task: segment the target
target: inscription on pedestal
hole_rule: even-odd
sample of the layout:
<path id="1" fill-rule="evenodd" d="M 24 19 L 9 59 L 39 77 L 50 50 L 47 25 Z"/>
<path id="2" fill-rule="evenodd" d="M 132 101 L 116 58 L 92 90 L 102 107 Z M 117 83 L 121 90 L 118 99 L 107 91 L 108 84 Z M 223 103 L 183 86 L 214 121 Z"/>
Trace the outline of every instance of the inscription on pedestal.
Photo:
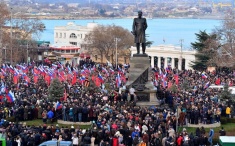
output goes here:
<path id="1" fill-rule="evenodd" d="M 136 93 L 136 94 L 138 101 L 145 102 L 149 102 L 150 100 L 150 94 L 148 93 Z"/>

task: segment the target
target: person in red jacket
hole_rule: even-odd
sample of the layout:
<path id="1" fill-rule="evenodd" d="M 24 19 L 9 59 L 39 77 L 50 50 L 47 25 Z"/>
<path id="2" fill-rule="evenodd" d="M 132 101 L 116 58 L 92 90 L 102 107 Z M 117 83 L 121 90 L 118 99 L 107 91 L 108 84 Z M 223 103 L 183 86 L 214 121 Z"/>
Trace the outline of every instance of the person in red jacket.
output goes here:
<path id="1" fill-rule="evenodd" d="M 182 134 L 180 134 L 180 135 L 177 139 L 177 146 L 182 146 L 183 140 Z"/>
<path id="2" fill-rule="evenodd" d="M 119 138 L 115 135 L 112 139 L 112 146 L 119 146 L 118 139 Z"/>
<path id="3" fill-rule="evenodd" d="M 148 146 L 149 138 L 149 136 L 148 135 L 145 131 L 142 137 L 143 142 L 147 145 L 145 146 Z"/>

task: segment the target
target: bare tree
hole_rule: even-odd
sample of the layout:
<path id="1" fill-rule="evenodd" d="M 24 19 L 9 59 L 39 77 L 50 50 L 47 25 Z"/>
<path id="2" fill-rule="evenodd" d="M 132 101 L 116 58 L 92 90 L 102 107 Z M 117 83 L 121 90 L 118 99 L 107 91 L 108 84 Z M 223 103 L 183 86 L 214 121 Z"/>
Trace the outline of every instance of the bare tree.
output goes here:
<path id="1" fill-rule="evenodd" d="M 45 28 L 44 24 L 39 20 L 37 19 L 30 19 L 26 17 L 21 13 L 17 13 L 17 19 L 11 19 L 9 8 L 5 7 L 2 8 L 5 9 L 4 13 L 1 13 L 2 9 L 0 11 L 0 15 L 3 15 L 4 20 L 1 19 L 1 23 L 4 25 L 7 21 L 11 21 L 11 26 L 3 26 L 2 37 L 1 42 L 2 40 L 2 45 L 4 48 L 4 58 L 10 58 L 11 50 L 12 48 L 12 61 L 16 63 L 20 61 L 25 61 L 27 55 L 26 51 L 29 52 L 28 48 L 32 47 L 35 43 L 32 43 L 39 38 L 41 33 Z M 12 33 L 12 38 L 11 35 L 11 31 Z"/>
<path id="2" fill-rule="evenodd" d="M 230 15 L 226 17 L 224 17 L 226 18 L 222 21 L 221 26 L 217 27 L 214 31 L 214 32 L 217 36 L 218 40 L 220 44 L 220 46 L 218 52 L 218 59 L 217 61 L 219 66 L 225 66 L 230 67 L 234 66 L 235 56 L 235 49 L 234 51 L 235 43 L 235 19 L 234 21 L 235 16 L 234 15 Z"/>
<path id="3" fill-rule="evenodd" d="M 9 21 L 9 17 L 10 13 L 7 6 L 4 2 L 0 2 L 0 8 L 1 6 L 0 13 L 0 17 L 1 17 L 0 21 L 0 25 L 1 27 L 5 25 L 7 21 L 8 19 Z"/>
<path id="4" fill-rule="evenodd" d="M 117 47 L 119 51 L 125 49 L 129 48 L 132 45 L 134 45 L 133 36 L 129 31 L 119 26 L 113 25 L 106 26 L 102 25 L 99 26 L 94 28 L 94 30 L 92 31 L 86 36 L 85 41 L 88 45 L 90 49 L 90 52 L 97 53 L 101 56 L 101 62 L 103 62 L 104 55 L 107 59 L 110 55 L 112 62 L 114 62 L 114 55 Z M 115 42 L 116 37 L 118 40 L 118 42 Z"/>

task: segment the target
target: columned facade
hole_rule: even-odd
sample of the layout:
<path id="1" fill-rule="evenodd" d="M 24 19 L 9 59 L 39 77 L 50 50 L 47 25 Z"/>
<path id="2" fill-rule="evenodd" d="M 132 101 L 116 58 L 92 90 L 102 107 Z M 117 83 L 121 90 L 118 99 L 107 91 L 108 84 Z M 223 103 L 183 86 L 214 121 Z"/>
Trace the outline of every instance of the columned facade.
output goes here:
<path id="1" fill-rule="evenodd" d="M 173 68 L 178 68 L 179 70 L 186 69 L 193 69 L 190 67 L 190 63 L 193 61 L 195 61 L 195 55 L 196 51 L 184 51 L 186 50 L 181 51 L 180 47 L 173 46 L 169 45 L 161 45 L 159 46 L 147 47 L 146 50 L 146 55 L 147 53 L 150 57 L 151 67 L 158 66 L 156 67 L 167 68 L 165 67 L 170 66 Z M 137 53 L 136 48 L 137 47 L 131 47 L 131 52 L 132 56 Z"/>

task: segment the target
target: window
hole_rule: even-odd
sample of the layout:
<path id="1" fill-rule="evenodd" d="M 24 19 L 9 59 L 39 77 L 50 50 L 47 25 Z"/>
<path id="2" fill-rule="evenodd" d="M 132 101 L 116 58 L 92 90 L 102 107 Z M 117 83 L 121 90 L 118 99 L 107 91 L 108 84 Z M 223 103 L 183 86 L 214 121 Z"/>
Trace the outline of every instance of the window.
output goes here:
<path id="1" fill-rule="evenodd" d="M 70 38 L 77 38 L 77 37 L 73 32 L 71 35 L 70 33 Z"/>
<path id="2" fill-rule="evenodd" d="M 66 50 L 66 53 L 70 53 L 70 50 Z"/>
<path id="3" fill-rule="evenodd" d="M 60 38 L 62 38 L 62 33 L 60 33 Z"/>
<path id="4" fill-rule="evenodd" d="M 56 31 L 56 38 L 58 38 L 58 33 Z"/>
<path id="5" fill-rule="evenodd" d="M 66 33 L 64 33 L 64 38 L 66 38 Z"/>
<path id="6" fill-rule="evenodd" d="M 71 50 L 71 53 L 75 53 L 75 50 Z"/>
<path id="7" fill-rule="evenodd" d="M 81 37 L 82 39 L 82 34 L 80 35 Z"/>
<path id="8" fill-rule="evenodd" d="M 65 53 L 65 50 L 61 50 L 61 53 Z"/>
<path id="9" fill-rule="evenodd" d="M 70 42 L 70 44 L 77 46 L 77 42 Z"/>

